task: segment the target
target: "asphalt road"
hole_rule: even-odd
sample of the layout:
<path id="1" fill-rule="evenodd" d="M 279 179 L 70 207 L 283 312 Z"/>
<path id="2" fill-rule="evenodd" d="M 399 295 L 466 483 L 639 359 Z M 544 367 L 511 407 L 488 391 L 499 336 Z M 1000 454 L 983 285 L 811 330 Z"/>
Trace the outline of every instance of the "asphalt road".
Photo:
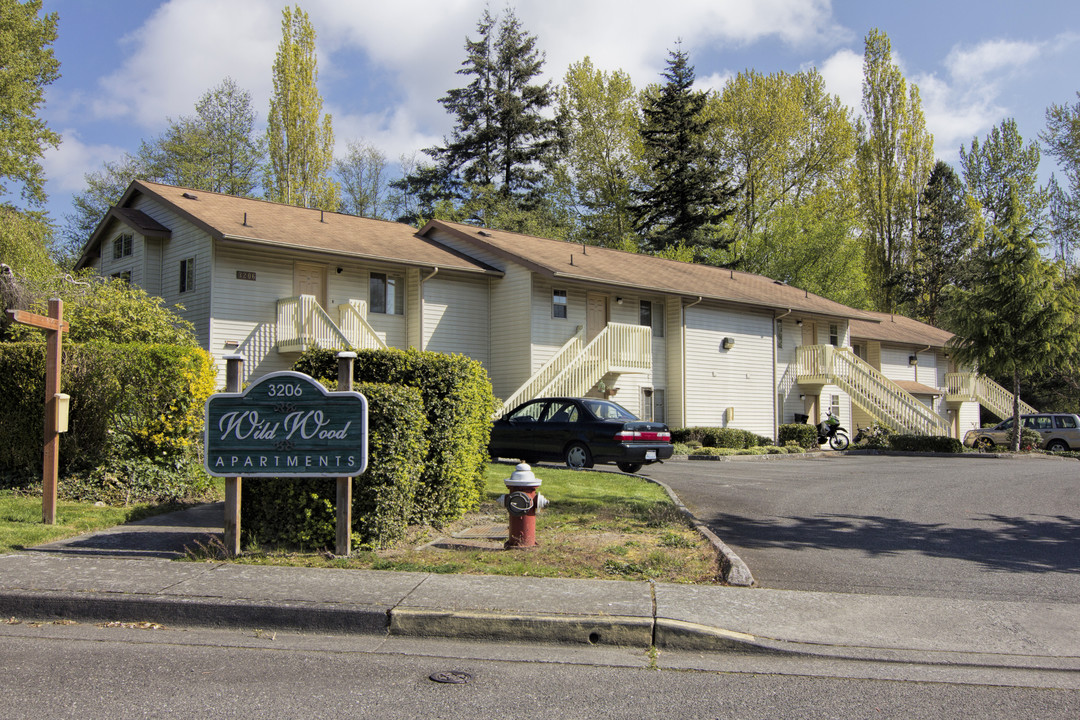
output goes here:
<path id="1" fill-rule="evenodd" d="M 759 585 L 770 588 L 979 599 L 1077 602 L 1080 589 L 1080 462 L 1040 457 L 1001 459 L 969 455 L 954 458 L 878 456 L 831 456 L 773 461 L 673 462 L 646 467 L 641 473 L 669 484 L 688 507 L 746 562 Z"/>

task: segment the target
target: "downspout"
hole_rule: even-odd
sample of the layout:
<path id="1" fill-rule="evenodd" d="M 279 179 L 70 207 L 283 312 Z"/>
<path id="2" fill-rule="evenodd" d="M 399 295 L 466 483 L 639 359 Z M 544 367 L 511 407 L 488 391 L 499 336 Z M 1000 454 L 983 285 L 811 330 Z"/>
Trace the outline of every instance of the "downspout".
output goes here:
<path id="1" fill-rule="evenodd" d="M 686 428 L 687 406 L 687 384 L 686 361 L 686 311 L 691 307 L 695 306 L 703 301 L 703 296 L 699 296 L 697 300 L 690 304 L 682 306 L 681 337 L 681 404 L 681 426 Z"/>
<path id="2" fill-rule="evenodd" d="M 919 382 L 918 373 L 918 354 L 921 352 L 926 352 L 930 350 L 933 346 L 929 345 L 921 350 L 916 350 L 915 353 L 916 362 L 915 367 L 915 382 Z"/>
<path id="3" fill-rule="evenodd" d="M 772 401 L 774 405 L 773 420 L 774 432 L 773 436 L 775 443 L 779 440 L 778 436 L 779 414 L 781 409 L 777 399 L 777 363 L 778 359 L 776 337 L 776 331 L 777 323 L 792 313 L 793 309 L 789 308 L 786 312 L 776 317 L 774 309 L 772 360 L 772 385 L 774 389 L 772 395 Z"/>

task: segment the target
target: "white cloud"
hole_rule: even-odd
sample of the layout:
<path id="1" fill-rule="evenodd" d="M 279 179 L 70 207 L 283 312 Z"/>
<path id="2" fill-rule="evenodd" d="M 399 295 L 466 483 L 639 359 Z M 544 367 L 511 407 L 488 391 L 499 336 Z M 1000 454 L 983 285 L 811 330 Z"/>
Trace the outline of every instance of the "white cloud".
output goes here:
<path id="1" fill-rule="evenodd" d="M 164 126 L 166 118 L 192 114 L 197 99 L 228 75 L 241 87 L 252 92 L 254 106 L 258 108 L 268 105 L 271 81 L 270 71 L 280 36 L 280 15 L 278 9 L 258 0 L 170 0 L 159 7 L 144 25 L 120 41 L 132 49 L 123 65 L 99 81 L 103 94 L 91 104 L 96 117 L 130 118 L 143 129 L 158 130 Z"/>
<path id="2" fill-rule="evenodd" d="M 861 115 L 862 99 L 863 56 L 848 49 L 844 49 L 835 53 L 826 60 L 818 70 L 824 80 L 827 91 L 839 97 L 842 102 L 853 110 L 857 115 Z"/>
<path id="3" fill-rule="evenodd" d="M 106 144 L 94 145 L 82 143 L 77 130 L 67 127 L 61 133 L 63 140 L 58 148 L 47 150 L 43 155 L 42 164 L 49 181 L 49 192 L 69 193 L 81 191 L 85 188 L 84 174 L 100 168 L 103 162 L 119 160 L 124 154 L 125 149 Z"/>
<path id="4" fill-rule="evenodd" d="M 955 47 L 945 60 L 945 64 L 954 80 L 961 83 L 970 83 L 992 81 L 1005 72 L 1026 65 L 1039 57 L 1041 50 L 1040 44 L 1005 40 L 989 40 L 970 48 Z"/>

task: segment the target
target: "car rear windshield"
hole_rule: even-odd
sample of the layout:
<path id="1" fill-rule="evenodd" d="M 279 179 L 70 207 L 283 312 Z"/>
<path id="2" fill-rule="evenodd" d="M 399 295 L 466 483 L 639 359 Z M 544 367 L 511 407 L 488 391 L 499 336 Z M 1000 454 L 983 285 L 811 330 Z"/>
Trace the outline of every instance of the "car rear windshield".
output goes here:
<path id="1" fill-rule="evenodd" d="M 584 403 L 587 409 L 597 418 L 603 420 L 634 420 L 638 419 L 634 415 L 624 408 L 613 402 L 600 400 L 585 400 Z"/>

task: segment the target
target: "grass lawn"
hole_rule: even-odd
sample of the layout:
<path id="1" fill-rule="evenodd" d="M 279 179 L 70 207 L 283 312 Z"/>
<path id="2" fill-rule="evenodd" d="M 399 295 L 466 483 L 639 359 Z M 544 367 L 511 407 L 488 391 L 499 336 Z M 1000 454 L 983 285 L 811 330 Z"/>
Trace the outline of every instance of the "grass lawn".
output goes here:
<path id="1" fill-rule="evenodd" d="M 42 525 L 42 501 L 40 495 L 17 494 L 11 490 L 0 490 L 0 554 L 109 527 L 150 516 L 171 509 L 156 510 L 156 506 L 146 504 L 123 507 L 96 506 L 92 504 L 61 501 L 57 502 L 56 525 Z"/>
<path id="2" fill-rule="evenodd" d="M 574 471 L 542 466 L 533 469 L 542 482 L 540 491 L 551 504 L 537 516 L 537 548 L 503 550 L 501 541 L 455 540 L 453 532 L 480 525 L 507 525 L 508 514 L 494 499 L 507 491 L 503 481 L 514 471 L 511 464 L 490 464 L 486 472 L 486 499 L 478 509 L 447 528 L 412 528 L 406 541 L 397 547 L 376 551 L 356 552 L 352 558 L 335 558 L 324 553 L 300 553 L 247 547 L 237 563 L 394 570 L 425 572 L 614 579 L 653 579 L 667 582 L 718 583 L 719 568 L 715 551 L 684 519 L 661 487 L 640 478 L 605 472 Z"/>

